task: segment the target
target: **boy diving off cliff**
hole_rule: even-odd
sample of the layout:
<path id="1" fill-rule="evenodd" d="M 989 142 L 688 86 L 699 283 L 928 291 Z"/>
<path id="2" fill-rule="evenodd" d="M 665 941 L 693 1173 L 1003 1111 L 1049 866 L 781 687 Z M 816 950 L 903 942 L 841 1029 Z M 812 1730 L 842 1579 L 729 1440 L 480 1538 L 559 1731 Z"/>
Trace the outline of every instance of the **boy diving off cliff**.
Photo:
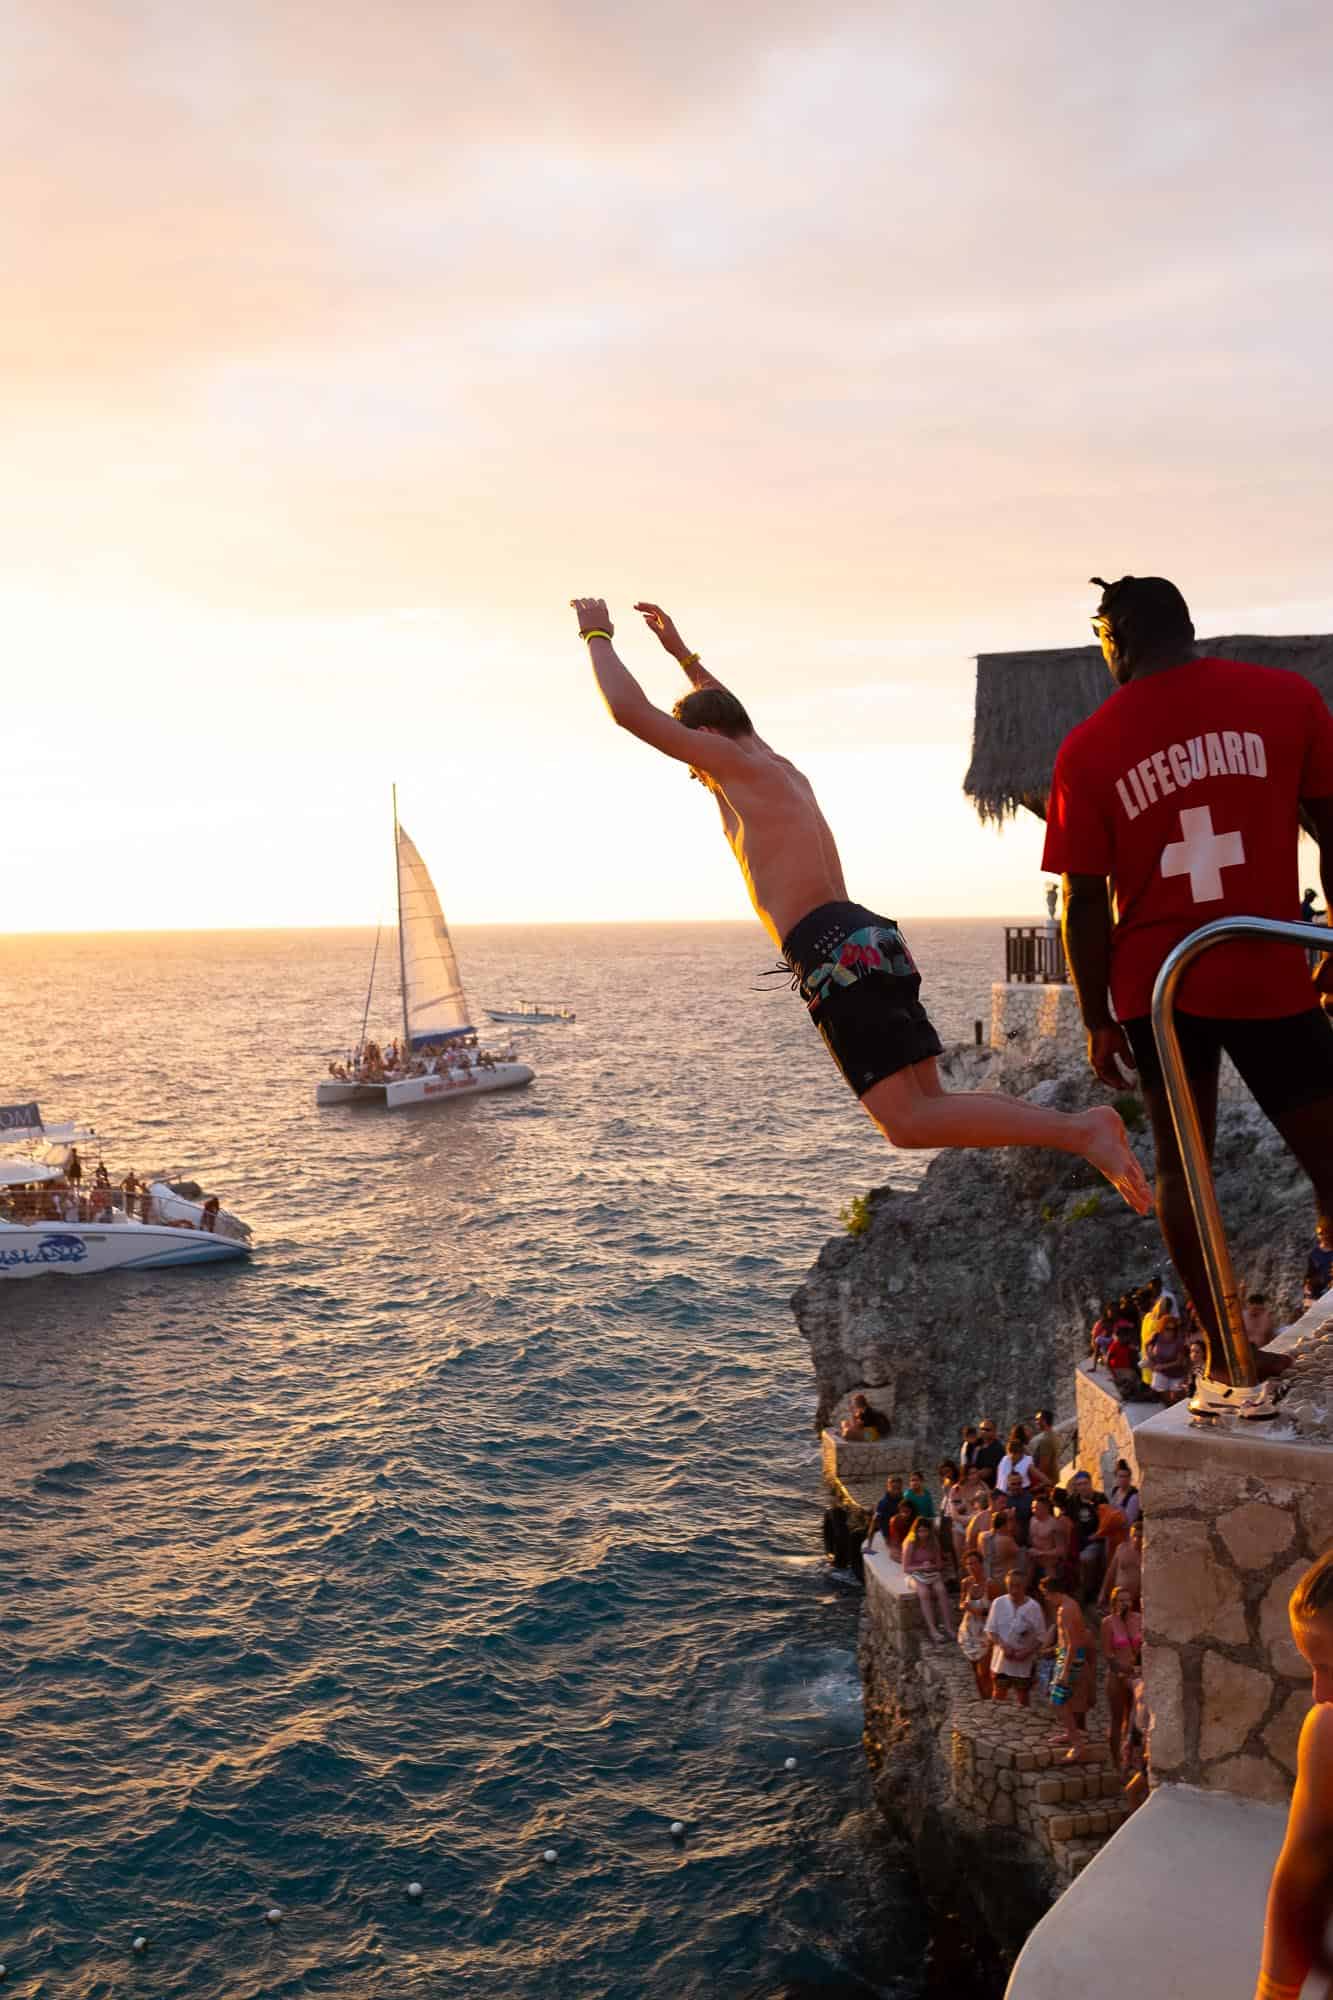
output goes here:
<path id="1" fill-rule="evenodd" d="M 996 1093 L 948 1093 L 940 1083 L 936 1064 L 943 1047 L 919 999 L 920 976 L 896 923 L 848 899 L 837 847 L 806 777 L 758 737 L 742 704 L 686 648 L 669 616 L 653 603 L 634 607 L 692 682 L 669 715 L 652 704 L 616 654 L 606 602 L 595 598 L 571 599 L 600 690 L 616 724 L 688 768 L 713 795 L 757 915 L 781 953 L 836 1066 L 891 1145 L 902 1149 L 1046 1147 L 1087 1158 L 1140 1214 L 1152 1207 L 1150 1190 L 1117 1113 L 1107 1106 L 1069 1115 Z"/>

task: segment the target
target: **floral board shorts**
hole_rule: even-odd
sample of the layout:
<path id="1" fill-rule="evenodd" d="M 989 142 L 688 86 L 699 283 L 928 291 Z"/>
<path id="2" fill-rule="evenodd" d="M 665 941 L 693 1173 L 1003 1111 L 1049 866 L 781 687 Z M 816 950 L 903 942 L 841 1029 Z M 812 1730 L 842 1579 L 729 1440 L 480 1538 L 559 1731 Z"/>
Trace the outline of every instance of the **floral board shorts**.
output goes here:
<path id="1" fill-rule="evenodd" d="M 814 1023 L 845 1080 L 859 1098 L 891 1074 L 943 1053 L 941 1041 L 919 1000 L 920 976 L 897 924 L 851 901 L 820 905 L 799 921 L 783 941 L 782 953 Z"/>

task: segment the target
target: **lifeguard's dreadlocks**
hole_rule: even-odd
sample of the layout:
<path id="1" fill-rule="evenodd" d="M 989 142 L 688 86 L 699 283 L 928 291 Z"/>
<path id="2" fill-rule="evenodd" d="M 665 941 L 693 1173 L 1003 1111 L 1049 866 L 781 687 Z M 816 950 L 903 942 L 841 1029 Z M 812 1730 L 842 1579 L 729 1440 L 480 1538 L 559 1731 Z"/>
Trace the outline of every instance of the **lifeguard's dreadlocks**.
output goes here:
<path id="1" fill-rule="evenodd" d="M 1166 578 L 1125 576 L 1111 583 L 1096 575 L 1089 580 L 1103 591 L 1098 615 L 1106 621 L 1120 659 L 1131 673 L 1138 666 L 1175 654 L 1175 664 L 1191 656 L 1195 635 L 1187 604 L 1177 587 Z"/>

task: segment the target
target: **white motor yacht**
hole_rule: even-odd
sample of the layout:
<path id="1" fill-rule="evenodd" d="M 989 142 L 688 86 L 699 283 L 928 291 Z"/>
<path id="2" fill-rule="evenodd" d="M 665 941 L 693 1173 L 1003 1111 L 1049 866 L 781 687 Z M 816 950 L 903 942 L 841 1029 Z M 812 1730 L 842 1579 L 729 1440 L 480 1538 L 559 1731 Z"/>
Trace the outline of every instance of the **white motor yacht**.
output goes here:
<path id="1" fill-rule="evenodd" d="M 89 1180 L 84 1179 L 79 1147 L 90 1149 L 99 1143 L 92 1129 L 44 1124 L 37 1104 L 0 1107 L 0 1280 L 51 1274 L 82 1275 L 120 1270 L 143 1270 L 235 1260 L 251 1254 L 251 1229 L 213 1199 L 199 1198 L 193 1184 L 172 1184 L 161 1178 L 144 1182 L 131 1175 L 116 1185 L 100 1162 Z"/>

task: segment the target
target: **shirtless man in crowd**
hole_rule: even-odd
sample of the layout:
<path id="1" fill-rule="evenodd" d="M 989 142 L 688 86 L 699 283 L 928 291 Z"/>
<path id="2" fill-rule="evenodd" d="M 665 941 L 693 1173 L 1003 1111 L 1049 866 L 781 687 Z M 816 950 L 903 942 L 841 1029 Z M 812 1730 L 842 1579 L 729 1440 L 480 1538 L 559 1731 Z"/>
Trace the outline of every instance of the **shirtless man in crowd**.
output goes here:
<path id="1" fill-rule="evenodd" d="M 692 684 L 669 714 L 653 705 L 616 654 L 606 601 L 582 597 L 571 601 L 602 694 L 616 724 L 680 763 L 713 794 L 757 916 L 782 955 L 836 1066 L 890 1144 L 904 1149 L 1045 1147 L 1088 1159 L 1140 1214 L 1152 1207 L 1151 1193 L 1116 1111 L 1106 1106 L 1070 1115 L 995 1093 L 946 1093 L 938 1076 L 941 1042 L 919 1000 L 920 976 L 896 923 L 849 900 L 835 842 L 806 778 L 758 736 L 743 706 L 685 646 L 668 614 L 649 602 L 635 607 Z"/>

